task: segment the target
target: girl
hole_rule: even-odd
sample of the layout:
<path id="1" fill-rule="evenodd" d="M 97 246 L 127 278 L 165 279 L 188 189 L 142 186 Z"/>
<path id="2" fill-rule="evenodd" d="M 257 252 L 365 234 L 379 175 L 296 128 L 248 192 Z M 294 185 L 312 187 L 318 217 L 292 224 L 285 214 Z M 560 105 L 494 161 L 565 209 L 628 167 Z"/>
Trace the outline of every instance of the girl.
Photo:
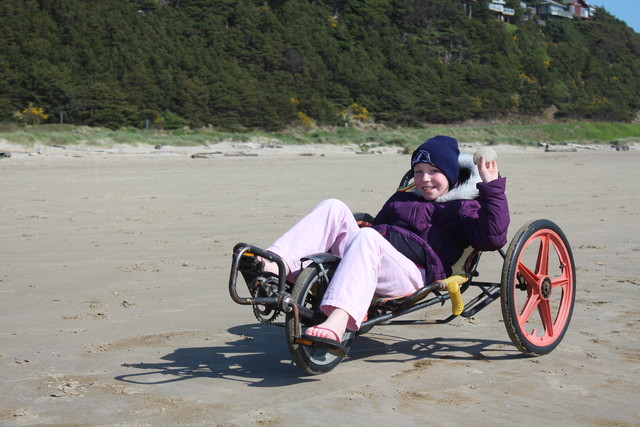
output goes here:
<path id="1" fill-rule="evenodd" d="M 499 176 L 496 160 L 488 161 L 483 157 L 476 168 L 469 154 L 460 155 L 457 140 L 446 136 L 436 136 L 426 141 L 413 152 L 411 159 L 415 188 L 414 192 L 396 192 L 384 205 L 369 228 L 359 228 L 349 208 L 340 201 L 333 199 L 322 202 L 267 249 L 280 256 L 288 268 L 287 273 L 294 273 L 300 259 L 312 253 L 330 252 L 342 258 L 322 301 L 321 310 L 328 316 L 324 322 L 305 331 L 305 338 L 342 351 L 341 339 L 346 330 L 358 330 L 374 296 L 398 297 L 411 294 L 428 283 L 445 278 L 451 274 L 451 267 L 469 245 L 484 251 L 499 249 L 506 244 L 509 213 L 505 191 L 506 179 Z M 267 262 L 264 271 L 277 273 L 276 263 Z"/>

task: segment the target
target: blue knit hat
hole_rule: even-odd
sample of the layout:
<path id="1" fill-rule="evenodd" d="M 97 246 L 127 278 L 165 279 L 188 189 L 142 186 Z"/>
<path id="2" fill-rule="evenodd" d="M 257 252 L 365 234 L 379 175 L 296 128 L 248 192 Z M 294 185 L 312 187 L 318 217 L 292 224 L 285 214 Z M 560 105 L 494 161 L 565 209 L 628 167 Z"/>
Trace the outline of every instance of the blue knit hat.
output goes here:
<path id="1" fill-rule="evenodd" d="M 452 189 L 456 185 L 459 175 L 459 154 L 458 143 L 456 139 L 451 137 L 439 135 L 429 139 L 417 148 L 413 153 L 411 159 L 411 165 L 412 169 L 417 163 L 428 163 L 440 169 L 447 178 L 449 183 L 449 188 Z"/>

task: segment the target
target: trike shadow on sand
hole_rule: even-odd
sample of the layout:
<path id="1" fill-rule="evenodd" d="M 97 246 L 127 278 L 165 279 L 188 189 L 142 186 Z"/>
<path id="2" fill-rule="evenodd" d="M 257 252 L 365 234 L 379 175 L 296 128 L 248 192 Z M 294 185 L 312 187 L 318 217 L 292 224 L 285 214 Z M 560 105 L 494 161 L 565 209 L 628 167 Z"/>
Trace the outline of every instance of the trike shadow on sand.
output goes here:
<path id="1" fill-rule="evenodd" d="M 129 383 L 147 385 L 168 383 L 197 378 L 218 378 L 242 382 L 254 387 L 280 387 L 296 383 L 319 380 L 302 374 L 292 363 L 283 336 L 283 330 L 278 325 L 248 324 L 230 328 L 229 332 L 240 337 L 222 346 L 181 348 L 161 357 L 162 362 L 148 363 L 123 364 L 124 368 L 135 368 L 138 372 L 116 376 L 116 380 Z M 431 364 L 433 359 L 466 360 L 481 360 L 490 361 L 525 358 L 527 357 L 512 347 L 511 342 L 481 339 L 435 337 L 416 339 L 407 339 L 397 336 L 385 335 L 383 326 L 376 330 L 382 341 L 372 334 L 355 339 L 348 358 L 344 361 L 370 359 L 365 361 L 373 364 L 422 361 Z M 394 341 L 392 344 L 385 343 L 390 337 Z M 398 358 L 389 357 L 398 354 Z"/>

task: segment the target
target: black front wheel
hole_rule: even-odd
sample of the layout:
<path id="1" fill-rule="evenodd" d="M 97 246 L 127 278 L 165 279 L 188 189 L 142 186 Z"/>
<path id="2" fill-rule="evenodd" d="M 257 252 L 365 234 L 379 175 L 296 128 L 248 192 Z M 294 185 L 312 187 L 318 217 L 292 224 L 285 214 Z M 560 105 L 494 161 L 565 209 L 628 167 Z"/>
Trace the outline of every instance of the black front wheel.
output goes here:
<path id="1" fill-rule="evenodd" d="M 302 330 L 322 322 L 325 318 L 320 309 L 322 299 L 330 281 L 337 267 L 337 263 L 323 264 L 322 268 L 317 264 L 313 263 L 301 271 L 294 285 L 291 294 L 295 303 L 307 309 L 307 313 L 313 312 L 312 316 L 300 316 Z M 285 327 L 288 347 L 294 363 L 307 374 L 314 375 L 326 373 L 333 370 L 344 358 L 329 353 L 321 348 L 302 345 L 294 342 L 296 333 L 293 313 L 287 313 Z M 342 339 L 343 344 L 348 348 L 355 334 L 347 330 Z"/>

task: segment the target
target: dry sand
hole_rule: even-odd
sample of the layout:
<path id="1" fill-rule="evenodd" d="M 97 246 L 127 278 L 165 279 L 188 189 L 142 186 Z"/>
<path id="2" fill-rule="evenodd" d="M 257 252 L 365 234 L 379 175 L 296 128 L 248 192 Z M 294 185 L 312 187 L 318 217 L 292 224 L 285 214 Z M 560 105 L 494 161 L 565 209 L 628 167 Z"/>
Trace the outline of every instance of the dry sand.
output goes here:
<path id="1" fill-rule="evenodd" d="M 640 199 L 640 148 L 619 152 L 606 147 L 569 153 L 548 153 L 536 148 L 497 147 L 502 174 L 507 176 L 512 219 L 511 236 L 530 219 L 547 218 L 559 223 L 570 240 L 576 261 L 578 282 L 574 316 L 565 339 L 553 353 L 539 358 L 523 357 L 510 342 L 501 317 L 499 300 L 473 318 L 435 326 L 380 326 L 355 340 L 348 359 L 327 375 L 307 377 L 290 362 L 282 327 L 257 324 L 249 307 L 233 304 L 227 290 L 231 248 L 240 241 L 266 246 L 319 201 L 332 196 L 346 201 L 354 210 L 375 213 L 396 186 L 408 163 L 408 157 L 387 149 L 383 154 L 357 155 L 353 147 L 297 147 L 275 148 L 228 144 L 190 149 L 123 147 L 109 149 L 44 147 L 27 149 L 0 143 L 0 151 L 12 151 L 12 157 L 0 159 L 1 198 L 0 209 L 0 425 L 321 425 L 640 425 L 637 411 L 640 404 Z M 498 281 L 502 260 L 497 254 L 485 254 L 480 266 L 482 279 Z M 194 153 L 209 153 L 207 158 L 191 158 Z"/>

